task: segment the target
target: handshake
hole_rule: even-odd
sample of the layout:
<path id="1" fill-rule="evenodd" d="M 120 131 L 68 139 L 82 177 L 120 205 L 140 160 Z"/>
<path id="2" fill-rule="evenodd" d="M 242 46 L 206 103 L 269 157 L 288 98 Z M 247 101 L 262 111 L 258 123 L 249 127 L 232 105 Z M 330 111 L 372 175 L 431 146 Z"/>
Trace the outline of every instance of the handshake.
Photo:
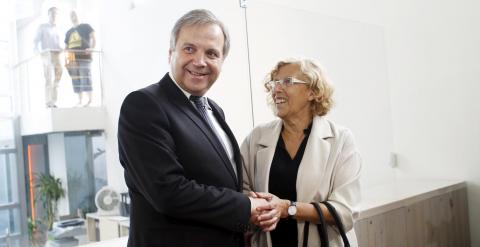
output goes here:
<path id="1" fill-rule="evenodd" d="M 288 208 L 290 205 L 290 201 L 281 199 L 274 195 L 269 193 L 263 192 L 254 192 L 250 191 L 248 195 L 251 202 L 251 214 L 250 221 L 264 231 L 267 232 L 271 231 L 275 229 L 279 220 L 282 218 L 288 217 Z"/>

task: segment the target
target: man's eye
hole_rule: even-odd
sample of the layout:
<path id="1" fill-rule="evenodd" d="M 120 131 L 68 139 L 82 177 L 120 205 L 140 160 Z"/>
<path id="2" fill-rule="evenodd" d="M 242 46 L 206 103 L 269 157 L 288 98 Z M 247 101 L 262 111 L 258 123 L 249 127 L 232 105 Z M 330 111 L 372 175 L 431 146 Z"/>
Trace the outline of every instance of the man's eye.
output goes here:
<path id="1" fill-rule="evenodd" d="M 194 49 L 193 47 L 186 47 L 184 48 L 185 52 L 190 53 L 191 53 L 195 50 Z"/>
<path id="2" fill-rule="evenodd" d="M 208 52 L 207 55 L 211 58 L 218 58 L 219 57 L 218 53 L 214 52 Z"/>

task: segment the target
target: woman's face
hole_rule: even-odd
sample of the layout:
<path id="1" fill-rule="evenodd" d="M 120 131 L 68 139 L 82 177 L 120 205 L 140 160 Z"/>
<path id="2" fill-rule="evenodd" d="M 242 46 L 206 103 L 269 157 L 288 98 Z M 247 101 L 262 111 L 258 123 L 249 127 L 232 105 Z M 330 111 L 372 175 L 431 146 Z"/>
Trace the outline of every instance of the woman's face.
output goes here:
<path id="1" fill-rule="evenodd" d="M 312 117 L 311 107 L 311 103 L 314 98 L 313 93 L 308 84 L 303 84 L 299 83 L 290 85 L 277 84 L 272 90 L 272 96 L 276 115 L 284 120 L 304 119 L 309 121 Z M 273 80 L 282 80 L 289 77 L 292 77 L 302 81 L 309 82 L 308 78 L 301 73 L 299 65 L 293 64 L 289 64 L 280 68 L 273 78 Z"/>

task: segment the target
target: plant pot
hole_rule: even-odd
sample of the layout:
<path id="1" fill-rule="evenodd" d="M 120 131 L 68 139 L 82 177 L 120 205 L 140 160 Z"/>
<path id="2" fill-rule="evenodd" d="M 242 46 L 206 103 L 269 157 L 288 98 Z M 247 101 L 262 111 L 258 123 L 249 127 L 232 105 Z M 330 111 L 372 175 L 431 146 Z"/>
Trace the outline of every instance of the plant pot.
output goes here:
<path id="1" fill-rule="evenodd" d="M 30 243 L 32 247 L 41 247 L 45 246 L 47 240 L 47 236 L 46 232 L 39 230 L 35 230 L 37 231 L 33 231 L 31 236 L 30 237 Z"/>

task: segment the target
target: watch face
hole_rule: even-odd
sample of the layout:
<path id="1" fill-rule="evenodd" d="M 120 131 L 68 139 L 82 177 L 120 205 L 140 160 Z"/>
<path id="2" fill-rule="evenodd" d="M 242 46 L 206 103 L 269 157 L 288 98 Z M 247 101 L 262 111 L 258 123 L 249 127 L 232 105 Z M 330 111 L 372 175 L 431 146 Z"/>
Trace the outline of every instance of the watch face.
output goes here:
<path id="1" fill-rule="evenodd" d="M 288 209 L 288 213 L 291 217 L 292 216 L 296 215 L 297 210 L 296 206 L 289 206 Z"/>

